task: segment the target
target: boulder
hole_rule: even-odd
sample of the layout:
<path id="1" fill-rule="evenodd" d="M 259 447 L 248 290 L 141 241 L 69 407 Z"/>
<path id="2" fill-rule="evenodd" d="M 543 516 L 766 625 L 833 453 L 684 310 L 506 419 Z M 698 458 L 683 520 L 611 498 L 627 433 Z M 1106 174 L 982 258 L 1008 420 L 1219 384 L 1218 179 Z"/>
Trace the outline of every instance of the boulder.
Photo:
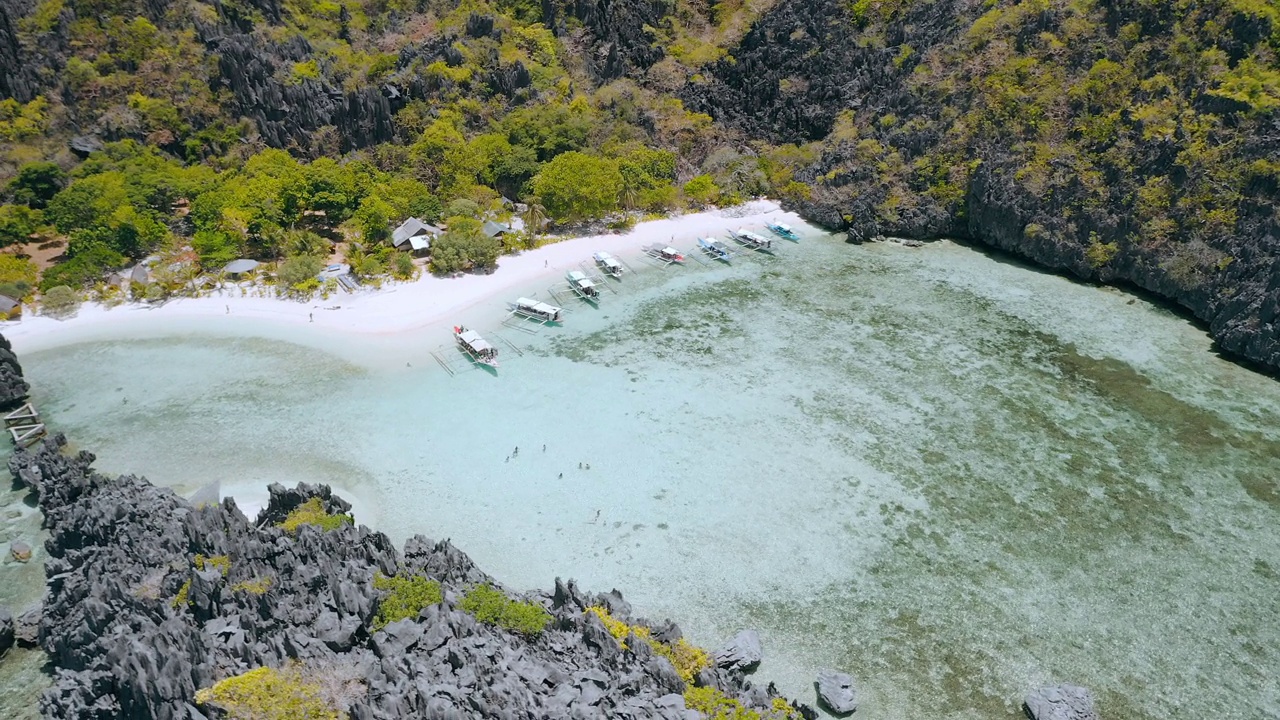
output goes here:
<path id="1" fill-rule="evenodd" d="M 820 704 L 839 716 L 847 715 L 857 710 L 857 692 L 853 685 L 853 679 L 850 675 L 833 670 L 824 670 L 819 672 L 816 683 L 817 692 Z"/>
<path id="2" fill-rule="evenodd" d="M 14 620 L 12 615 L 8 608 L 0 607 L 0 656 L 7 652 L 13 645 L 15 640 L 15 633 Z"/>
<path id="3" fill-rule="evenodd" d="M 754 630 L 743 630 L 714 653 L 714 660 L 717 666 L 724 668 L 736 669 L 747 671 L 756 668 L 762 660 L 763 654 L 761 642 L 758 632 Z"/>
<path id="4" fill-rule="evenodd" d="M 1091 691 L 1083 687 L 1066 684 L 1039 688 L 1028 694 L 1025 699 L 1026 709 L 1034 720 L 1100 720 L 1100 716 L 1095 706 L 1095 699 Z"/>
<path id="5" fill-rule="evenodd" d="M 39 631 L 42 609 L 39 603 L 25 611 L 15 619 L 13 627 L 14 636 L 19 646 L 30 648 L 37 647 L 39 640 Z"/>
<path id="6" fill-rule="evenodd" d="M 10 544 L 10 554 L 16 561 L 25 563 L 31 559 L 32 555 L 32 548 L 28 543 L 21 541 L 15 541 Z"/>

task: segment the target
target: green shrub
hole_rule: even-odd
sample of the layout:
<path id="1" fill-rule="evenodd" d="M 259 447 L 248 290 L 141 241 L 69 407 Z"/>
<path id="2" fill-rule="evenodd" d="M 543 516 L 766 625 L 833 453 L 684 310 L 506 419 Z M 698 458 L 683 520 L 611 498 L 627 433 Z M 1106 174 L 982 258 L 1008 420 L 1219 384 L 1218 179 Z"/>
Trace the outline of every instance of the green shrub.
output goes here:
<path id="1" fill-rule="evenodd" d="M 627 638 L 634 636 L 649 645 L 655 653 L 668 659 L 684 682 L 691 684 L 698 673 L 710 665 L 710 659 L 706 651 L 681 638 L 674 643 L 663 643 L 652 637 L 651 629 L 643 625 L 630 625 L 613 617 L 605 607 L 591 606 L 584 611 L 599 617 L 612 636 L 618 639 L 623 649 L 627 648 Z"/>
<path id="2" fill-rule="evenodd" d="M 463 610 L 472 614 L 480 621 L 490 623 L 509 630 L 530 636 L 538 636 L 552 620 L 551 615 L 542 607 L 534 603 L 517 601 L 508 597 L 501 591 L 489 585 L 477 585 L 467 592 L 460 605 Z"/>
<path id="3" fill-rule="evenodd" d="M 273 583 L 272 577 L 268 576 L 261 577 L 233 584 L 230 588 L 232 592 L 238 592 L 242 591 L 247 592 L 253 595 L 262 595 L 270 588 Z"/>
<path id="4" fill-rule="evenodd" d="M 332 514 L 326 511 L 320 498 L 313 497 L 300 505 L 288 514 L 284 521 L 277 525 L 290 534 L 295 534 L 301 525 L 313 525 L 324 531 L 330 531 L 354 523 L 351 514 Z"/>
<path id="5" fill-rule="evenodd" d="M 224 710 L 229 720 L 340 720 L 345 715 L 323 699 L 321 687 L 303 677 L 297 666 L 291 666 L 280 670 L 263 667 L 220 681 L 210 688 L 198 690 L 194 698 L 198 704 L 216 706 Z"/>
<path id="6" fill-rule="evenodd" d="M 194 559 L 194 564 L 197 569 L 203 571 L 212 568 L 218 569 L 224 578 L 228 575 L 231 565 L 230 559 L 228 555 L 205 556 L 201 554 L 197 554 Z"/>
<path id="7" fill-rule="evenodd" d="M 51 288 L 43 294 L 42 300 L 43 314 L 57 318 L 63 318 L 72 315 L 79 307 L 81 300 L 74 290 L 69 287 L 63 285 Z"/>
<path id="8" fill-rule="evenodd" d="M 422 609 L 442 602 L 443 596 L 440 583 L 421 576 L 384 576 L 379 573 L 374 577 L 373 584 L 376 589 L 389 592 L 380 602 L 373 626 L 375 631 L 391 623 L 407 618 L 415 618 Z"/>
<path id="9" fill-rule="evenodd" d="M 176 609 L 186 606 L 190 604 L 189 593 L 191 585 L 191 581 L 189 578 L 182 586 L 171 602 L 171 606 Z"/>
<path id="10" fill-rule="evenodd" d="M 711 687 L 689 687 L 684 694 L 686 707 L 698 711 L 708 720 L 797 720 L 802 717 L 800 713 L 782 698 L 775 698 L 770 708 L 761 710 L 747 708 L 738 700 L 728 697 L 718 689 Z"/>

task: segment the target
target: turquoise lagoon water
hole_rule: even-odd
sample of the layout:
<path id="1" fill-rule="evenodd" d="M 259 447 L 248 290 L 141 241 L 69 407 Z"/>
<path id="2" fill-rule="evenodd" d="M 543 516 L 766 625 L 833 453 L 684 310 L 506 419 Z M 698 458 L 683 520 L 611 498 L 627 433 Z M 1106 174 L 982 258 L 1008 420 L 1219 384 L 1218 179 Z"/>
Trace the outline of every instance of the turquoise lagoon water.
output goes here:
<path id="1" fill-rule="evenodd" d="M 498 372 L 444 373 L 427 353 L 448 342 L 447 328 L 393 337 L 342 337 L 289 329 L 285 343 L 224 318 L 165 336 L 84 343 L 25 355 L 23 360 L 42 411 L 107 471 L 135 472 L 188 493 L 211 482 L 251 503 L 267 482 L 327 481 L 355 501 L 357 519 L 402 541 L 414 533 L 451 538 L 489 572 L 513 588 L 549 587 L 557 575 L 598 591 L 617 587 L 649 618 L 673 617 L 696 643 L 712 647 L 745 626 L 761 630 L 767 655 L 757 676 L 808 702 L 815 672 L 830 665 L 853 673 L 863 694 L 860 718 L 1015 718 L 1026 689 L 1066 680 L 1095 688 L 1107 719 L 1280 717 L 1280 534 L 1280 384 L 1215 357 L 1203 332 L 1168 312 L 1118 291 L 1081 286 L 944 242 L 914 250 L 888 244 L 853 247 L 813 231 L 772 258 L 742 259 L 730 267 L 644 268 L 596 310 L 578 306 L 564 325 L 533 336 L 501 328 L 501 301 L 467 311 L 459 320 L 517 343 Z"/>

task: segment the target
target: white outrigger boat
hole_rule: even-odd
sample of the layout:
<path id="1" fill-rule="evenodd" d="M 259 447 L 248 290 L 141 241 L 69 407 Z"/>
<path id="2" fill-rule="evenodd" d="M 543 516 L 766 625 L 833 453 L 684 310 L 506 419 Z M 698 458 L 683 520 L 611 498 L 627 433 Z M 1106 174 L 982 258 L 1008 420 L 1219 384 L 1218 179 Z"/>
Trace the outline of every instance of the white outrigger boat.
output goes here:
<path id="1" fill-rule="evenodd" d="M 622 263 L 609 253 L 601 251 L 593 254 L 593 259 L 602 272 L 614 278 L 620 278 L 624 270 Z"/>
<path id="2" fill-rule="evenodd" d="M 598 302 L 600 299 L 600 293 L 595 284 L 584 272 L 577 270 L 571 270 L 565 275 L 571 290 L 580 297 L 586 300 Z"/>
<path id="3" fill-rule="evenodd" d="M 563 309 L 531 298 L 522 297 L 510 304 L 511 312 L 515 315 L 536 320 L 544 324 L 554 322 L 560 322 L 563 318 Z"/>
<path id="4" fill-rule="evenodd" d="M 454 327 L 454 336 L 460 348 L 475 361 L 495 368 L 499 366 L 497 358 L 497 349 L 476 332 L 460 325 Z"/>
<path id="5" fill-rule="evenodd" d="M 772 241 L 756 233 L 741 228 L 733 234 L 733 239 L 747 248 L 762 251 L 769 251 L 772 247 Z"/>
<path id="6" fill-rule="evenodd" d="M 713 238 L 699 238 L 697 242 L 699 250 L 709 257 L 727 262 L 735 253 L 721 241 Z"/>
<path id="7" fill-rule="evenodd" d="M 771 233 L 783 238 L 794 241 L 798 241 L 799 237 L 789 225 L 782 223 L 770 223 L 767 227 Z"/>
<path id="8" fill-rule="evenodd" d="M 644 252 L 651 257 L 661 262 L 668 264 L 680 262 L 684 262 L 684 255 L 674 248 L 670 246 L 664 246 L 660 244 L 652 244 L 644 248 Z"/>

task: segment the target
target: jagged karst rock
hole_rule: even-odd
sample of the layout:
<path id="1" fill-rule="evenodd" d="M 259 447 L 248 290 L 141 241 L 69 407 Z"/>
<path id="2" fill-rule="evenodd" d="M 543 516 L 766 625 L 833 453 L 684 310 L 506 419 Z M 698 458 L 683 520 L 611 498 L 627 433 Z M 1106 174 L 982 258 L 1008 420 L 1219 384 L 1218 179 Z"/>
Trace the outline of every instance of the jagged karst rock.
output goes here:
<path id="1" fill-rule="evenodd" d="M 329 512 L 348 512 L 351 506 L 324 486 L 270 487 L 267 507 L 250 523 L 232 499 L 195 508 L 170 491 L 133 476 L 109 478 L 92 471 L 92 454 L 62 455 L 65 439 L 59 434 L 10 458 L 10 472 L 33 489 L 46 516 L 49 591 L 45 604 L 19 617 L 17 639 L 40 643 L 57 668 L 53 685 L 41 698 L 41 713 L 48 718 L 198 718 L 190 704 L 196 690 L 251 668 L 299 661 L 328 677 L 349 677 L 355 685 L 347 711 L 352 718 L 517 718 L 548 717 L 687 718 L 675 701 L 686 688 L 673 666 L 643 642 L 624 650 L 587 606 L 604 606 L 625 622 L 639 623 L 621 593 L 586 594 L 571 580 L 529 597 L 550 610 L 554 621 L 540 637 L 528 638 L 479 621 L 456 606 L 468 586 L 494 581 L 450 542 L 411 537 L 402 558 L 384 535 L 350 524 L 327 532 L 302 524 L 292 537 L 276 526 L 291 510 L 315 496 Z M 378 574 L 420 573 L 442 583 L 445 601 L 373 632 L 380 594 L 371 581 Z M 720 670 L 706 677 L 728 694 L 756 704 L 771 699 L 773 691 L 753 686 L 738 673 Z M 679 627 L 667 622 L 654 628 L 668 638 L 679 638 Z M 204 570 L 195 566 L 195 554 L 204 555 Z"/>
<path id="2" fill-rule="evenodd" d="M 81 135 L 71 138 L 68 144 L 69 149 L 75 154 L 82 159 L 86 158 L 92 153 L 101 151 L 104 147 L 104 143 L 100 138 L 90 135 Z"/>
<path id="3" fill-rule="evenodd" d="M 824 670 L 819 672 L 815 685 L 820 703 L 838 715 L 846 715 L 854 712 L 857 708 L 857 692 L 853 684 L 853 679 L 850 675 L 833 670 Z"/>
<path id="4" fill-rule="evenodd" d="M 763 659 L 763 651 L 760 637 L 757 631 L 748 629 L 739 633 L 714 653 L 714 660 L 717 667 L 747 671 L 756 668 Z"/>
<path id="5" fill-rule="evenodd" d="M 19 646 L 30 648 L 37 647 L 39 643 L 42 607 L 39 603 L 24 611 L 14 619 L 13 625 L 14 631 L 14 638 Z"/>
<path id="6" fill-rule="evenodd" d="M 1034 720 L 1100 720 L 1100 716 L 1095 706 L 1095 700 L 1092 692 L 1083 687 L 1067 684 L 1038 688 L 1025 697 L 1025 705 Z"/>
<path id="7" fill-rule="evenodd" d="M 2 656 L 14 645 L 15 639 L 15 630 L 14 619 L 10 611 L 7 607 L 0 606 L 0 656 Z"/>

